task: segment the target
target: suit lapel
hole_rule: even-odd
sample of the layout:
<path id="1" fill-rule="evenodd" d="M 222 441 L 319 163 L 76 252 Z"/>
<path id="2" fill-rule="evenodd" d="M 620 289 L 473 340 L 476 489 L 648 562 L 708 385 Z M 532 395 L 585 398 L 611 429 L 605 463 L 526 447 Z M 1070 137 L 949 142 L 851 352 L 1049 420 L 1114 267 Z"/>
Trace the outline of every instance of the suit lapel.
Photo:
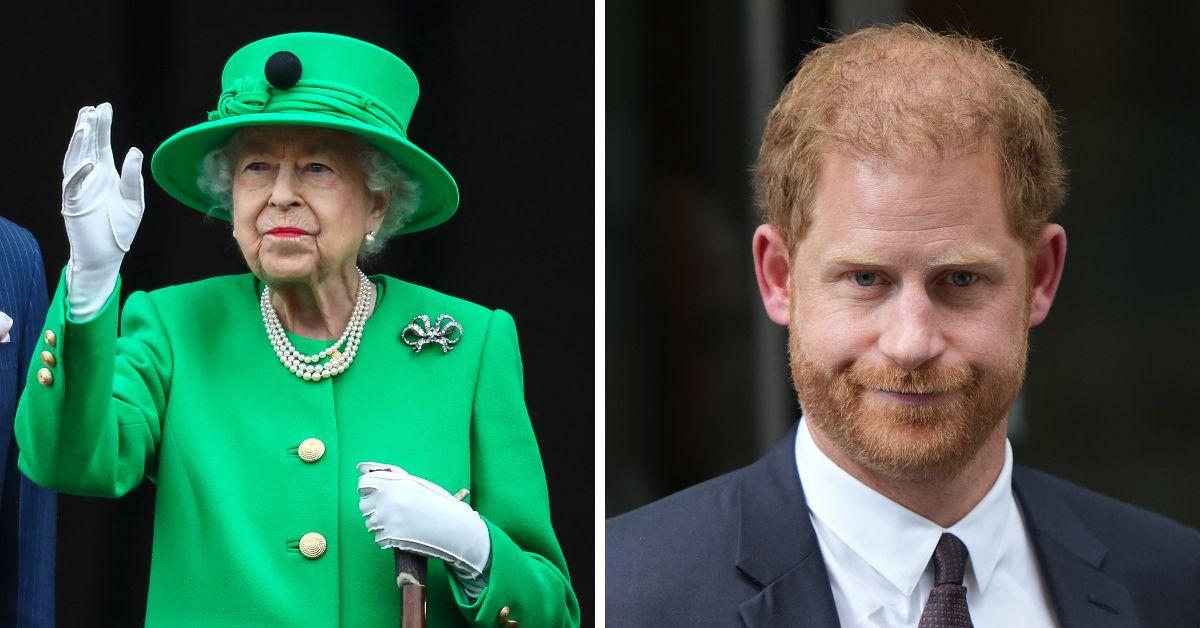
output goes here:
<path id="1" fill-rule="evenodd" d="M 1100 569 L 1108 550 L 1036 472 L 1018 466 L 1013 472 L 1013 488 L 1022 510 L 1059 623 L 1062 628 L 1098 628 L 1137 627 L 1138 623 L 1132 600 L 1124 586 L 1105 575 Z"/>
<path id="2" fill-rule="evenodd" d="M 838 620 L 827 573 L 811 523 L 795 463 L 794 450 L 796 429 L 794 425 L 785 439 L 763 458 L 746 470 L 739 481 L 739 534 L 736 565 L 744 574 L 764 588 L 759 593 L 740 605 L 740 614 L 747 628 L 790 627 L 837 627 Z"/>
<path id="3" fill-rule="evenodd" d="M 747 469 L 739 481 L 739 536 L 736 567 L 764 589 L 739 606 L 746 628 L 839 626 L 827 573 L 809 517 L 794 458 L 795 425 L 786 438 L 762 459 Z M 1036 472 L 1018 466 L 1013 472 L 1013 485 L 1061 628 L 1134 628 L 1139 625 L 1131 597 L 1125 587 L 1100 571 L 1108 550 Z"/>

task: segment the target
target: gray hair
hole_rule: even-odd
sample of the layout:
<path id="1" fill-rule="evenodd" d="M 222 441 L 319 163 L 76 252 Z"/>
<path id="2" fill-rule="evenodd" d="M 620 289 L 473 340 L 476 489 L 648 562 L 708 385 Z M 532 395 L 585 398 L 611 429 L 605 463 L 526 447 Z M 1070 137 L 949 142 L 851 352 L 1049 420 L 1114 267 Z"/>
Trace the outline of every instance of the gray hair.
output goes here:
<path id="1" fill-rule="evenodd" d="M 370 244 L 364 242 L 359 252 L 359 261 L 369 261 L 380 253 L 388 240 L 407 224 L 419 206 L 421 193 L 420 186 L 389 155 L 359 139 L 361 147 L 358 156 L 368 190 L 373 193 L 390 195 L 390 200 L 379 228 L 375 235 L 375 242 Z M 238 149 L 237 132 L 230 139 L 211 150 L 202 158 L 197 179 L 197 186 L 224 211 L 224 217 L 232 218 L 232 188 L 234 163 Z"/>

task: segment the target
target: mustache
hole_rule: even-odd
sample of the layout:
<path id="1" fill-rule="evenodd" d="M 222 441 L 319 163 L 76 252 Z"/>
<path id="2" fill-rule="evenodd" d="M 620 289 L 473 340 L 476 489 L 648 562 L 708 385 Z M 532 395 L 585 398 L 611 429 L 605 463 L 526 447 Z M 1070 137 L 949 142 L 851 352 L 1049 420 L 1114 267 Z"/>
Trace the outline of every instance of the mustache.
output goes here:
<path id="1" fill-rule="evenodd" d="M 845 381 L 859 388 L 907 394 L 938 394 L 970 389 L 977 386 L 982 376 L 978 369 L 968 364 L 912 369 L 874 365 L 856 361 L 846 371 L 844 375 Z"/>

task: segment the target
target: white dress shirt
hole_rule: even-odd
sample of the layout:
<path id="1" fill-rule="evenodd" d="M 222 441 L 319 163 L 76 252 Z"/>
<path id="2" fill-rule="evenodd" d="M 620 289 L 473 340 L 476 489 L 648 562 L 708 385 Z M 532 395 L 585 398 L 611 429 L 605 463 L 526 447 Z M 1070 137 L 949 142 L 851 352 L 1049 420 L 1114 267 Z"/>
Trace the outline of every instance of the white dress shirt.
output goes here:
<path id="1" fill-rule="evenodd" d="M 933 551 L 944 531 L 952 533 L 967 546 L 969 557 L 964 577 L 970 614 L 976 628 L 1008 627 L 1035 628 L 1056 626 L 1050 599 L 1038 570 L 1037 558 L 1011 487 L 1012 447 L 1006 440 L 1004 465 L 996 481 L 984 498 L 962 519 L 947 530 L 863 485 L 832 461 L 816 446 L 805 420 L 801 421 L 796 442 L 796 461 L 809 512 L 830 579 L 834 601 L 842 628 L 917 626 L 933 584 Z"/>

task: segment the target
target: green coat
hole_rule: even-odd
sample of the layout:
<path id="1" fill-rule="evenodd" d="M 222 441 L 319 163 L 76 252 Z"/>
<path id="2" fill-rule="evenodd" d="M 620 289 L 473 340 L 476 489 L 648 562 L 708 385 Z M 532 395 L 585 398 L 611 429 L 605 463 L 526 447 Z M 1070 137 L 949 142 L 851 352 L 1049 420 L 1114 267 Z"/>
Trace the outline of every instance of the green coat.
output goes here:
<path id="1" fill-rule="evenodd" d="M 148 478 L 158 485 L 146 624 L 160 626 L 399 626 L 400 604 L 391 550 L 379 549 L 365 526 L 358 505 L 356 464 L 363 461 L 391 462 L 452 492 L 469 487 L 469 501 L 488 524 L 492 545 L 489 587 L 471 604 L 440 561 L 430 560 L 427 595 L 429 626 L 496 626 L 501 607 L 509 607 L 510 619 L 530 627 L 578 626 L 578 606 L 550 520 L 544 471 L 523 399 L 523 377 L 514 323 L 511 316 L 386 276 L 373 276 L 380 297 L 352 366 L 341 375 L 315 383 L 299 379 L 281 365 L 266 336 L 258 304 L 262 284 L 250 273 L 132 294 L 124 305 L 118 337 L 118 286 L 97 317 L 83 324 L 70 320 L 61 279 L 45 321 L 54 343 L 43 333 L 16 417 L 20 469 L 40 486 L 78 495 L 120 497 Z M 416 315 L 449 313 L 465 328 L 461 341 L 447 354 L 433 344 L 416 354 L 399 336 Z M 307 558 L 298 550 L 300 537 L 312 531 L 325 536 L 328 549 L 318 558 Z M 319 438 L 327 448 L 320 459 L 307 463 L 297 454 L 300 442 Z M 290 336 L 300 352 L 315 353 L 329 342 Z"/>

